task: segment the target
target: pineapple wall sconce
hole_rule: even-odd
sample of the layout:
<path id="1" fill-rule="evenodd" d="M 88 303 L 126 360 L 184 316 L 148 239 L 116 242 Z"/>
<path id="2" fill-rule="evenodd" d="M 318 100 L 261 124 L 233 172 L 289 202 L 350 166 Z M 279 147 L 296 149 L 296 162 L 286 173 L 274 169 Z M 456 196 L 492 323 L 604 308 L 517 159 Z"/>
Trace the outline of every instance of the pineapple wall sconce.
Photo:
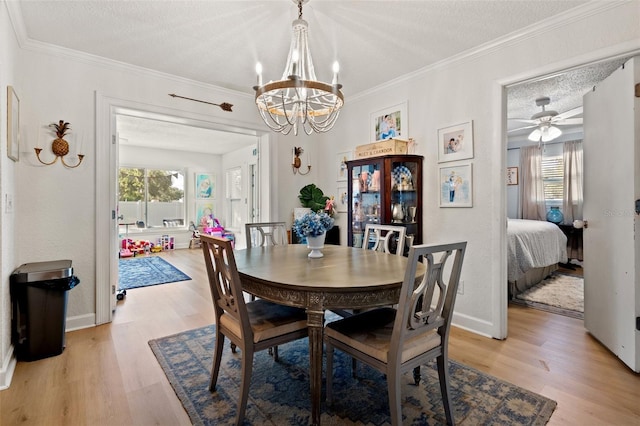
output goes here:
<path id="1" fill-rule="evenodd" d="M 78 159 L 78 163 L 74 165 L 67 164 L 63 158 L 69 153 L 69 143 L 64 138 L 69 132 L 71 128 L 69 123 L 59 119 L 59 122 L 50 124 L 49 127 L 53 127 L 55 129 L 56 139 L 52 140 L 51 150 L 55 156 L 54 160 L 50 162 L 45 162 L 39 157 L 43 149 L 38 147 L 34 148 L 38 161 L 45 165 L 51 165 L 55 163 L 60 159 L 61 163 L 68 168 L 77 168 L 82 162 L 85 154 L 77 154 Z"/>

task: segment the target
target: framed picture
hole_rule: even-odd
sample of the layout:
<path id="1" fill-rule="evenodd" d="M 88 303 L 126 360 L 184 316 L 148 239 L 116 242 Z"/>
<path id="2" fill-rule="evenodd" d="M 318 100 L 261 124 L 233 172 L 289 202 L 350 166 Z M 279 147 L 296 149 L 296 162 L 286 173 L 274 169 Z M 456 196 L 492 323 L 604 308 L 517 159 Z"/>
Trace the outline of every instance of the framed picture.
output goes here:
<path id="1" fill-rule="evenodd" d="M 14 161 L 19 161 L 19 144 L 20 140 L 19 127 L 20 123 L 19 118 L 19 99 L 12 86 L 7 86 L 7 156 Z"/>
<path id="2" fill-rule="evenodd" d="M 195 173 L 195 199 L 215 199 L 215 174 L 211 173 Z"/>
<path id="3" fill-rule="evenodd" d="M 196 226 L 205 227 L 207 226 L 206 219 L 210 216 L 215 217 L 214 212 L 214 204 L 211 202 L 196 202 Z"/>
<path id="4" fill-rule="evenodd" d="M 336 208 L 337 212 L 347 212 L 348 204 L 348 191 L 346 185 L 340 185 L 337 187 L 337 191 Z"/>
<path id="5" fill-rule="evenodd" d="M 518 185 L 518 167 L 508 167 L 507 170 L 507 185 Z"/>
<path id="6" fill-rule="evenodd" d="M 472 164 L 465 164 L 439 168 L 439 184 L 440 186 L 439 207 L 472 207 L 472 194 L 473 190 L 472 179 Z"/>
<path id="7" fill-rule="evenodd" d="M 337 181 L 347 181 L 347 166 L 346 162 L 352 159 L 352 155 L 350 151 L 348 152 L 342 152 L 337 154 L 336 159 Z"/>
<path id="8" fill-rule="evenodd" d="M 473 136 L 472 121 L 467 122 L 444 128 L 438 129 L 438 161 L 439 163 L 473 158 Z"/>
<path id="9" fill-rule="evenodd" d="M 408 124 L 407 103 L 405 102 L 394 106 L 377 111 L 371 114 L 371 139 L 373 142 L 392 138 L 408 139 Z"/>

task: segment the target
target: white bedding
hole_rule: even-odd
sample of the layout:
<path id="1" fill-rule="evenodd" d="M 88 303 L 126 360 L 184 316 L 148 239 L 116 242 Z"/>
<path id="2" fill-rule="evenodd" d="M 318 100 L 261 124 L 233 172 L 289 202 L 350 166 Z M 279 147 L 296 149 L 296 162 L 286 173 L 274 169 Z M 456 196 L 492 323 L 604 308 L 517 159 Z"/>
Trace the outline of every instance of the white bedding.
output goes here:
<path id="1" fill-rule="evenodd" d="M 508 280 L 512 282 L 517 281 L 530 269 L 548 266 L 553 264 L 567 262 L 567 239 L 565 235 L 557 225 L 544 221 L 516 219 L 508 219 Z"/>

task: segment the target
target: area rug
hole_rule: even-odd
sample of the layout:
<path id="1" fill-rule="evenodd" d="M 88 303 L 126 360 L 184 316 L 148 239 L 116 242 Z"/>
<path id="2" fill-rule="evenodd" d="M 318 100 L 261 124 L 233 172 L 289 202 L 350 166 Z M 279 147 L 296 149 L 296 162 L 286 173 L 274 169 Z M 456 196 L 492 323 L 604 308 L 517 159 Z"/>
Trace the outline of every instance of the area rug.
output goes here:
<path id="1" fill-rule="evenodd" d="M 239 392 L 242 352 L 232 354 L 227 339 L 224 346 L 223 358 L 216 392 L 212 393 L 208 390 L 213 349 L 214 325 L 205 327 L 150 341 L 150 346 L 173 388 L 194 425 L 225 425 L 234 423 Z M 275 361 L 265 350 L 255 354 L 245 421 L 244 425 L 308 425 L 310 420 L 310 387 L 308 371 L 308 339 L 303 339 L 279 346 L 279 361 Z M 450 378 L 455 420 L 459 425 L 545 425 L 558 404 L 549 399 L 451 360 L 450 365 Z M 386 379 L 382 374 L 359 362 L 357 378 L 351 377 L 351 359 L 338 350 L 334 358 L 334 403 L 329 406 L 323 400 L 321 422 L 327 425 L 390 425 Z M 419 386 L 413 386 L 412 372 L 402 376 L 403 424 L 422 425 L 446 424 L 435 363 L 430 363 L 422 367 L 422 380 Z"/>
<path id="2" fill-rule="evenodd" d="M 583 278 L 571 275 L 563 274 L 556 272 L 535 286 L 516 296 L 517 300 L 528 306 L 576 318 L 583 319 L 584 315 L 584 287 Z"/>
<path id="3" fill-rule="evenodd" d="M 124 290 L 173 282 L 190 280 L 191 278 L 162 258 L 153 256 L 147 257 L 138 257 L 119 260 L 119 289 Z"/>

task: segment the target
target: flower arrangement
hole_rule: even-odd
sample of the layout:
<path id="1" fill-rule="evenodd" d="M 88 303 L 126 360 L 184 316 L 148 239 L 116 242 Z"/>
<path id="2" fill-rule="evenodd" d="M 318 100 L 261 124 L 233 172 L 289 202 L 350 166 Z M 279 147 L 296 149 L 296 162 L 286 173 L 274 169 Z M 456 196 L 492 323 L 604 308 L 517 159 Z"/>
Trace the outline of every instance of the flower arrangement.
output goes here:
<path id="1" fill-rule="evenodd" d="M 317 212 L 310 212 L 295 220 L 292 228 L 300 238 L 307 236 L 318 236 L 332 228 L 334 224 L 334 219 L 325 212 L 321 210 Z"/>

